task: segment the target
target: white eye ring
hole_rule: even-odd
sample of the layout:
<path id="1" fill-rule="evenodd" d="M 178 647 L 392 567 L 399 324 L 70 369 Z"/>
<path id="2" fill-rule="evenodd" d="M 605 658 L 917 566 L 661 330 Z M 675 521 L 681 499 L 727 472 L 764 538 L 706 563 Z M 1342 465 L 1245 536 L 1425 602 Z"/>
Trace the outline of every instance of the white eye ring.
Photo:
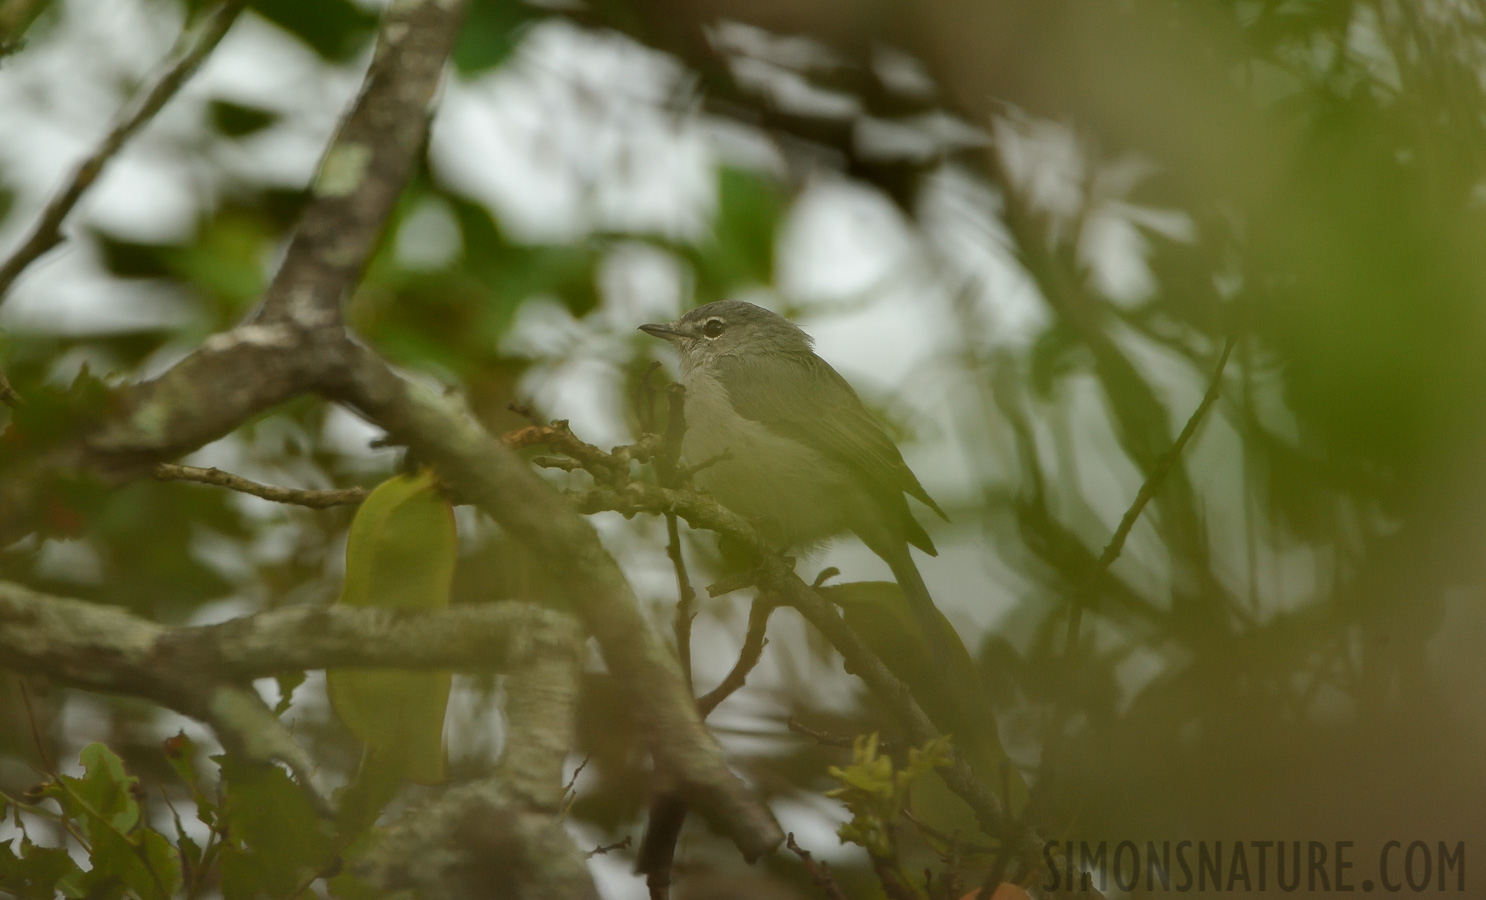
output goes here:
<path id="1" fill-rule="evenodd" d="M 715 338 L 721 335 L 725 328 L 725 324 L 721 318 L 714 317 L 707 320 L 704 324 L 702 330 L 704 336 L 710 339 Z"/>

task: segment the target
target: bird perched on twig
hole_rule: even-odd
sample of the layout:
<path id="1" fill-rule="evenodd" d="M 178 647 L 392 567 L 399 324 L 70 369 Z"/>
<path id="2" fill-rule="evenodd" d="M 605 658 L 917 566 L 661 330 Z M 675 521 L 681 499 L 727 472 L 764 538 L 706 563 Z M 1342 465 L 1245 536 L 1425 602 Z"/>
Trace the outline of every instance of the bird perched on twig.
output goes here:
<path id="1" fill-rule="evenodd" d="M 795 324 L 772 312 L 741 300 L 706 303 L 671 323 L 641 325 L 640 330 L 670 342 L 679 350 L 687 425 L 681 452 L 692 465 L 710 463 L 695 473 L 695 481 L 729 509 L 751 520 L 775 547 L 804 549 L 850 530 L 890 566 L 898 585 L 861 581 L 822 589 L 842 609 L 847 621 L 900 679 L 904 679 L 941 729 L 951 734 L 984 784 L 1001 787 L 1008 813 L 1016 817 L 1027 807 L 1026 781 L 1004 752 L 982 679 L 956 632 L 934 604 L 912 556 L 911 546 L 936 556 L 934 545 L 909 508 L 909 496 L 943 516 L 888 437 L 844 378 L 813 352 L 811 338 Z M 899 615 L 892 602 L 899 593 L 906 601 L 907 615 Z M 903 633 L 903 628 L 917 628 L 919 641 Z"/>
<path id="2" fill-rule="evenodd" d="M 910 545 L 936 556 L 932 541 L 910 511 L 908 496 L 945 516 L 905 463 L 900 452 L 845 379 L 812 351 L 812 340 L 801 328 L 776 313 L 743 301 L 725 299 L 695 308 L 673 323 L 640 325 L 640 330 L 670 342 L 679 351 L 687 422 L 681 453 L 692 463 L 716 460 L 695 475 L 697 483 L 727 507 L 749 519 L 779 548 L 807 549 L 849 529 L 888 564 L 931 645 L 941 645 L 947 625 L 935 607 L 910 552 Z"/>

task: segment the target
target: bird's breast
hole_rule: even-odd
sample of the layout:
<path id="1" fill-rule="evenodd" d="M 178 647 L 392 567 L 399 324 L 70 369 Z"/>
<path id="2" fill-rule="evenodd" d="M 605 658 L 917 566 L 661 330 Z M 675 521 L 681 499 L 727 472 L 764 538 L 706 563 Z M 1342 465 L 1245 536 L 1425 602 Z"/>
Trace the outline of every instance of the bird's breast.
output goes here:
<path id="1" fill-rule="evenodd" d="M 767 538 L 783 547 L 804 548 L 846 530 L 857 492 L 847 472 L 821 452 L 769 428 L 760 422 L 742 417 L 734 409 L 725 387 L 709 373 L 694 371 L 685 378 L 687 427 L 682 450 L 688 465 L 696 466 L 717 459 L 695 475 L 695 482 L 728 508 L 754 522 Z"/>

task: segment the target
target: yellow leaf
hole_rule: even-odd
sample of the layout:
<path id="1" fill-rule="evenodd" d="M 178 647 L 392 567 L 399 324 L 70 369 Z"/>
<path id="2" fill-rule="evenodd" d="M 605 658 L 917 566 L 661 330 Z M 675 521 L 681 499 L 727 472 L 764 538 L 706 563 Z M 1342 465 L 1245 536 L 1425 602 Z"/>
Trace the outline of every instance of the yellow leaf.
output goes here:
<path id="1" fill-rule="evenodd" d="M 358 510 L 348 537 L 345 580 L 339 603 L 403 610 L 432 610 L 448 606 L 458 542 L 451 505 L 438 491 L 430 471 L 416 475 L 393 477 L 375 489 Z M 445 779 L 443 724 L 451 682 L 450 672 L 418 672 L 382 669 L 348 669 L 327 671 L 330 698 L 337 716 L 366 745 L 360 779 L 372 776 L 391 783 L 372 793 L 388 795 L 404 779 L 433 784 Z"/>

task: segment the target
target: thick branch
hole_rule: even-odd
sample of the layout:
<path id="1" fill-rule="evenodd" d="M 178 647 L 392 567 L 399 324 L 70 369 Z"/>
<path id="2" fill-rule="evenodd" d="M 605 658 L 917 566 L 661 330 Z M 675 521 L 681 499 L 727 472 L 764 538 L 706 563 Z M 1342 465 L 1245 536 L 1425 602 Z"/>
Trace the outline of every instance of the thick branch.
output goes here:
<path id="1" fill-rule="evenodd" d="M 28 534 L 57 477 L 88 471 L 110 482 L 141 475 L 159 462 L 180 456 L 228 433 L 249 418 L 315 385 L 330 358 L 305 343 L 300 334 L 286 328 L 244 326 L 209 338 L 202 347 L 155 380 L 120 391 L 110 404 L 110 417 L 89 430 L 32 458 L 10 459 L 0 483 L 0 547 Z"/>
<path id="2" fill-rule="evenodd" d="M 505 677 L 505 750 L 493 777 L 451 790 L 426 807 L 410 813 L 392 827 L 373 856 L 368 878 L 385 889 L 414 888 L 420 896 L 431 898 L 513 897 L 534 900 L 598 897 L 581 855 L 562 828 L 563 764 L 574 742 L 574 720 L 584 647 L 576 622 L 538 607 L 519 606 L 528 620 L 515 619 L 510 634 L 510 673 Z"/>
<path id="3" fill-rule="evenodd" d="M 596 640 L 647 734 L 658 777 L 733 839 L 749 860 L 769 852 L 783 837 L 767 808 L 726 768 L 719 747 L 701 723 L 673 656 L 652 632 L 627 581 L 589 523 L 566 504 L 517 457 L 489 436 L 464 410 L 445 397 L 403 380 L 371 353 L 361 350 L 347 381 L 333 391 L 435 466 L 456 493 L 488 513 L 545 565 Z"/>
<path id="4" fill-rule="evenodd" d="M 246 4 L 246 0 L 226 0 L 202 25 L 195 35 L 183 34 L 172 54 L 173 58 L 149 88 L 136 96 L 120 115 L 116 123 L 100 144 L 74 171 L 68 182 L 49 202 L 27 238 L 0 267 L 0 304 L 4 301 L 12 283 L 33 261 L 61 242 L 61 225 L 82 195 L 96 180 L 106 165 L 133 135 L 153 118 L 215 48 Z"/>
<path id="5" fill-rule="evenodd" d="M 386 13 L 373 63 L 360 93 L 321 168 L 315 193 L 286 252 L 286 260 L 266 294 L 261 320 L 209 338 L 200 349 L 156 379 L 121 390 L 98 428 L 38 458 L 10 466 L 0 484 L 0 546 L 6 546 L 35 528 L 36 512 L 54 476 L 89 469 L 112 481 L 135 477 L 227 434 L 253 416 L 324 381 L 326 372 L 337 365 L 345 337 L 338 330 L 325 334 L 316 329 L 337 320 L 340 297 L 354 283 L 415 160 L 425 121 L 426 109 L 466 3 L 401 0 Z"/>
<path id="6" fill-rule="evenodd" d="M 344 606 L 283 608 L 241 617 L 217 625 L 165 627 L 111 606 L 42 594 L 13 583 L 0 582 L 0 666 L 45 676 L 76 687 L 139 696 L 174 706 L 179 681 L 245 681 L 287 672 L 329 668 L 378 667 L 488 671 L 505 667 L 517 639 L 518 627 L 557 630 L 570 618 L 560 612 L 513 603 L 465 604 L 440 611 L 418 613 Z"/>
<path id="7" fill-rule="evenodd" d="M 384 17 L 374 55 L 358 98 L 322 158 L 313 185 L 314 201 L 304 212 L 277 276 L 267 291 L 257 320 L 265 322 L 290 321 L 309 331 L 339 324 L 341 296 L 357 282 L 422 150 L 426 134 L 428 107 L 456 38 L 468 0 L 400 0 L 391 5 Z"/>

